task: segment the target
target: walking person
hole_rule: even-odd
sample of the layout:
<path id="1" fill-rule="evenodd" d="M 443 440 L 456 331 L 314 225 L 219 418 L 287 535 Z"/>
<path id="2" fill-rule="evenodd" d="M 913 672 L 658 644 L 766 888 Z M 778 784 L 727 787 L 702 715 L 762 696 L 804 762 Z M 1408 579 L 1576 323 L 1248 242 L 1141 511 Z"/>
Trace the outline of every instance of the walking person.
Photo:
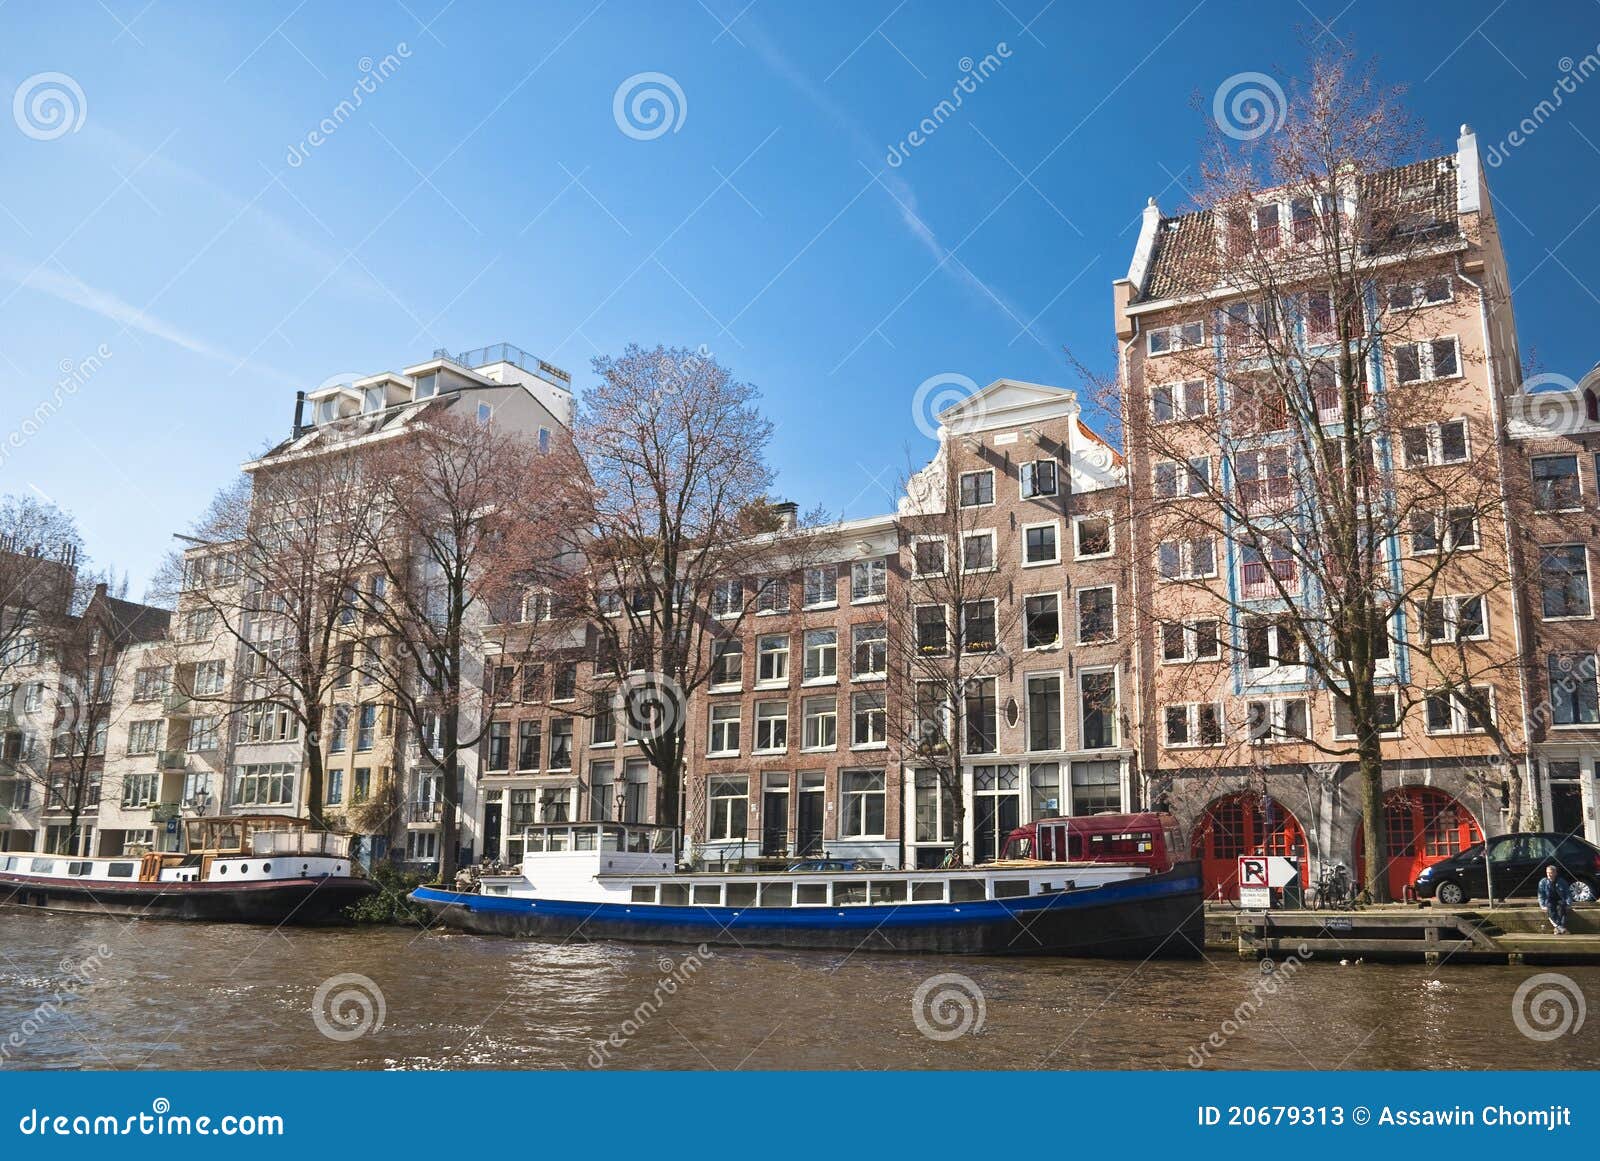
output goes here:
<path id="1" fill-rule="evenodd" d="M 1563 935 L 1567 934 L 1567 923 L 1570 895 L 1569 887 L 1558 875 L 1557 867 L 1552 864 L 1546 868 L 1545 878 L 1538 884 L 1538 898 L 1539 904 L 1551 922 L 1555 933 Z"/>

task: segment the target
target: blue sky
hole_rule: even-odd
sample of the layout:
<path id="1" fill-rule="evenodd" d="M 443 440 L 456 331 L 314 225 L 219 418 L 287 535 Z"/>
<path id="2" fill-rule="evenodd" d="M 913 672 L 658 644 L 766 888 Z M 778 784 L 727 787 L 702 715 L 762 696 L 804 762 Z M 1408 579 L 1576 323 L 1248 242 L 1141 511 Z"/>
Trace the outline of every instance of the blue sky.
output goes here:
<path id="1" fill-rule="evenodd" d="M 244 458 L 285 434 L 295 392 L 342 372 L 398 368 L 431 354 L 509 340 L 570 370 L 581 392 L 592 356 L 632 342 L 703 346 L 766 393 L 783 493 L 848 517 L 884 510 L 897 475 L 931 448 L 911 409 L 917 386 L 936 374 L 1077 385 L 1062 348 L 1111 366 L 1111 281 L 1125 273 L 1144 199 L 1183 208 L 1217 88 L 1237 73 L 1262 72 L 1289 89 L 1313 36 L 1376 58 L 1444 152 L 1467 121 L 1487 150 L 1552 93 L 1565 68 L 1600 49 L 1600 4 L 1541 3 L 1537 22 L 1516 4 L 1401 5 L 1364 0 L 1239 7 L 1215 0 L 1121 7 L 1024 0 L 957 3 L 569 0 L 515 6 L 441 0 L 213 5 L 150 0 L 0 2 L 0 98 L 65 90 L 76 129 L 56 137 L 46 107 L 1 105 L 0 276 L 0 492 L 38 491 L 76 513 L 96 563 L 130 571 L 136 596 L 161 556 Z M 1579 377 L 1600 355 L 1600 76 L 1585 82 L 1489 175 L 1504 230 L 1523 345 L 1544 370 Z M 613 99 L 629 77 L 663 73 L 674 83 L 673 129 L 645 141 L 618 128 Z M 950 119 L 894 167 L 886 156 L 989 53 L 1000 61 Z M 106 351 L 41 425 L 28 420 L 71 366 Z M 316 146 L 307 136 L 374 73 L 356 109 Z"/>

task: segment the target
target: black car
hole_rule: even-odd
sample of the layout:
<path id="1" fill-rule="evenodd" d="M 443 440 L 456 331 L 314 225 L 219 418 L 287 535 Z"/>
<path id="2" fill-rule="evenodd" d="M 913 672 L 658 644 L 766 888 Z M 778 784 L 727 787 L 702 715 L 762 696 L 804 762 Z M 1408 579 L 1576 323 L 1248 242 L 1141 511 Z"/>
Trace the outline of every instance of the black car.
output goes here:
<path id="1" fill-rule="evenodd" d="M 1545 876 L 1545 868 L 1553 864 L 1574 889 L 1574 901 L 1593 900 L 1600 880 L 1600 849 L 1576 836 L 1552 833 L 1515 833 L 1488 839 L 1488 869 L 1491 873 L 1494 899 L 1537 895 L 1538 881 Z M 1480 843 L 1421 871 L 1414 885 L 1417 897 L 1452 905 L 1490 897 L 1485 862 L 1485 844 Z"/>

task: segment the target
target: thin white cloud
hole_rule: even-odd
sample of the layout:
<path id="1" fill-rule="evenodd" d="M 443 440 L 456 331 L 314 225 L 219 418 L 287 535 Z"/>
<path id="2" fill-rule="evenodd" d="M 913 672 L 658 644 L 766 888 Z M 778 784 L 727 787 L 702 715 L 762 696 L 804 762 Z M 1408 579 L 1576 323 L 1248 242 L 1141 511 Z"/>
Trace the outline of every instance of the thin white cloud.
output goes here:
<path id="1" fill-rule="evenodd" d="M 111 292 L 89 285 L 77 277 L 48 266 L 32 267 L 0 255 L 0 279 L 86 310 L 119 325 L 123 331 L 135 331 L 169 343 L 198 355 L 232 365 L 238 361 L 236 356 L 158 317 L 141 310 Z M 288 381 L 289 377 L 272 369 L 256 365 L 254 369 L 266 376 Z"/>
<path id="2" fill-rule="evenodd" d="M 789 60 L 756 19 L 747 16 L 741 26 L 741 32 L 767 67 L 797 90 L 846 132 L 867 166 L 895 203 L 900 220 L 915 240 L 940 263 L 939 269 L 985 301 L 994 304 L 1021 326 L 1026 315 L 993 288 L 979 278 L 941 242 L 936 233 L 919 211 L 915 190 L 901 175 L 881 164 L 888 147 L 876 141 L 856 117 Z"/>

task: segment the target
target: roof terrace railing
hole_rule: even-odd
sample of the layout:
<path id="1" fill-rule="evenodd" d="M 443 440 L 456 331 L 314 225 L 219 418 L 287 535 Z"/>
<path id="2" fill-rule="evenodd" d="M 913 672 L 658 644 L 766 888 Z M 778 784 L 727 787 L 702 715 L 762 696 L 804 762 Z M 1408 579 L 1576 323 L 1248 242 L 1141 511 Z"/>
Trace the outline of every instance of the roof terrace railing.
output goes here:
<path id="1" fill-rule="evenodd" d="M 475 368 L 499 362 L 510 363 L 524 370 L 553 380 L 564 386 L 571 384 L 571 377 L 568 372 L 509 343 L 503 343 L 464 352 L 453 357 L 453 361 L 468 368 Z"/>

